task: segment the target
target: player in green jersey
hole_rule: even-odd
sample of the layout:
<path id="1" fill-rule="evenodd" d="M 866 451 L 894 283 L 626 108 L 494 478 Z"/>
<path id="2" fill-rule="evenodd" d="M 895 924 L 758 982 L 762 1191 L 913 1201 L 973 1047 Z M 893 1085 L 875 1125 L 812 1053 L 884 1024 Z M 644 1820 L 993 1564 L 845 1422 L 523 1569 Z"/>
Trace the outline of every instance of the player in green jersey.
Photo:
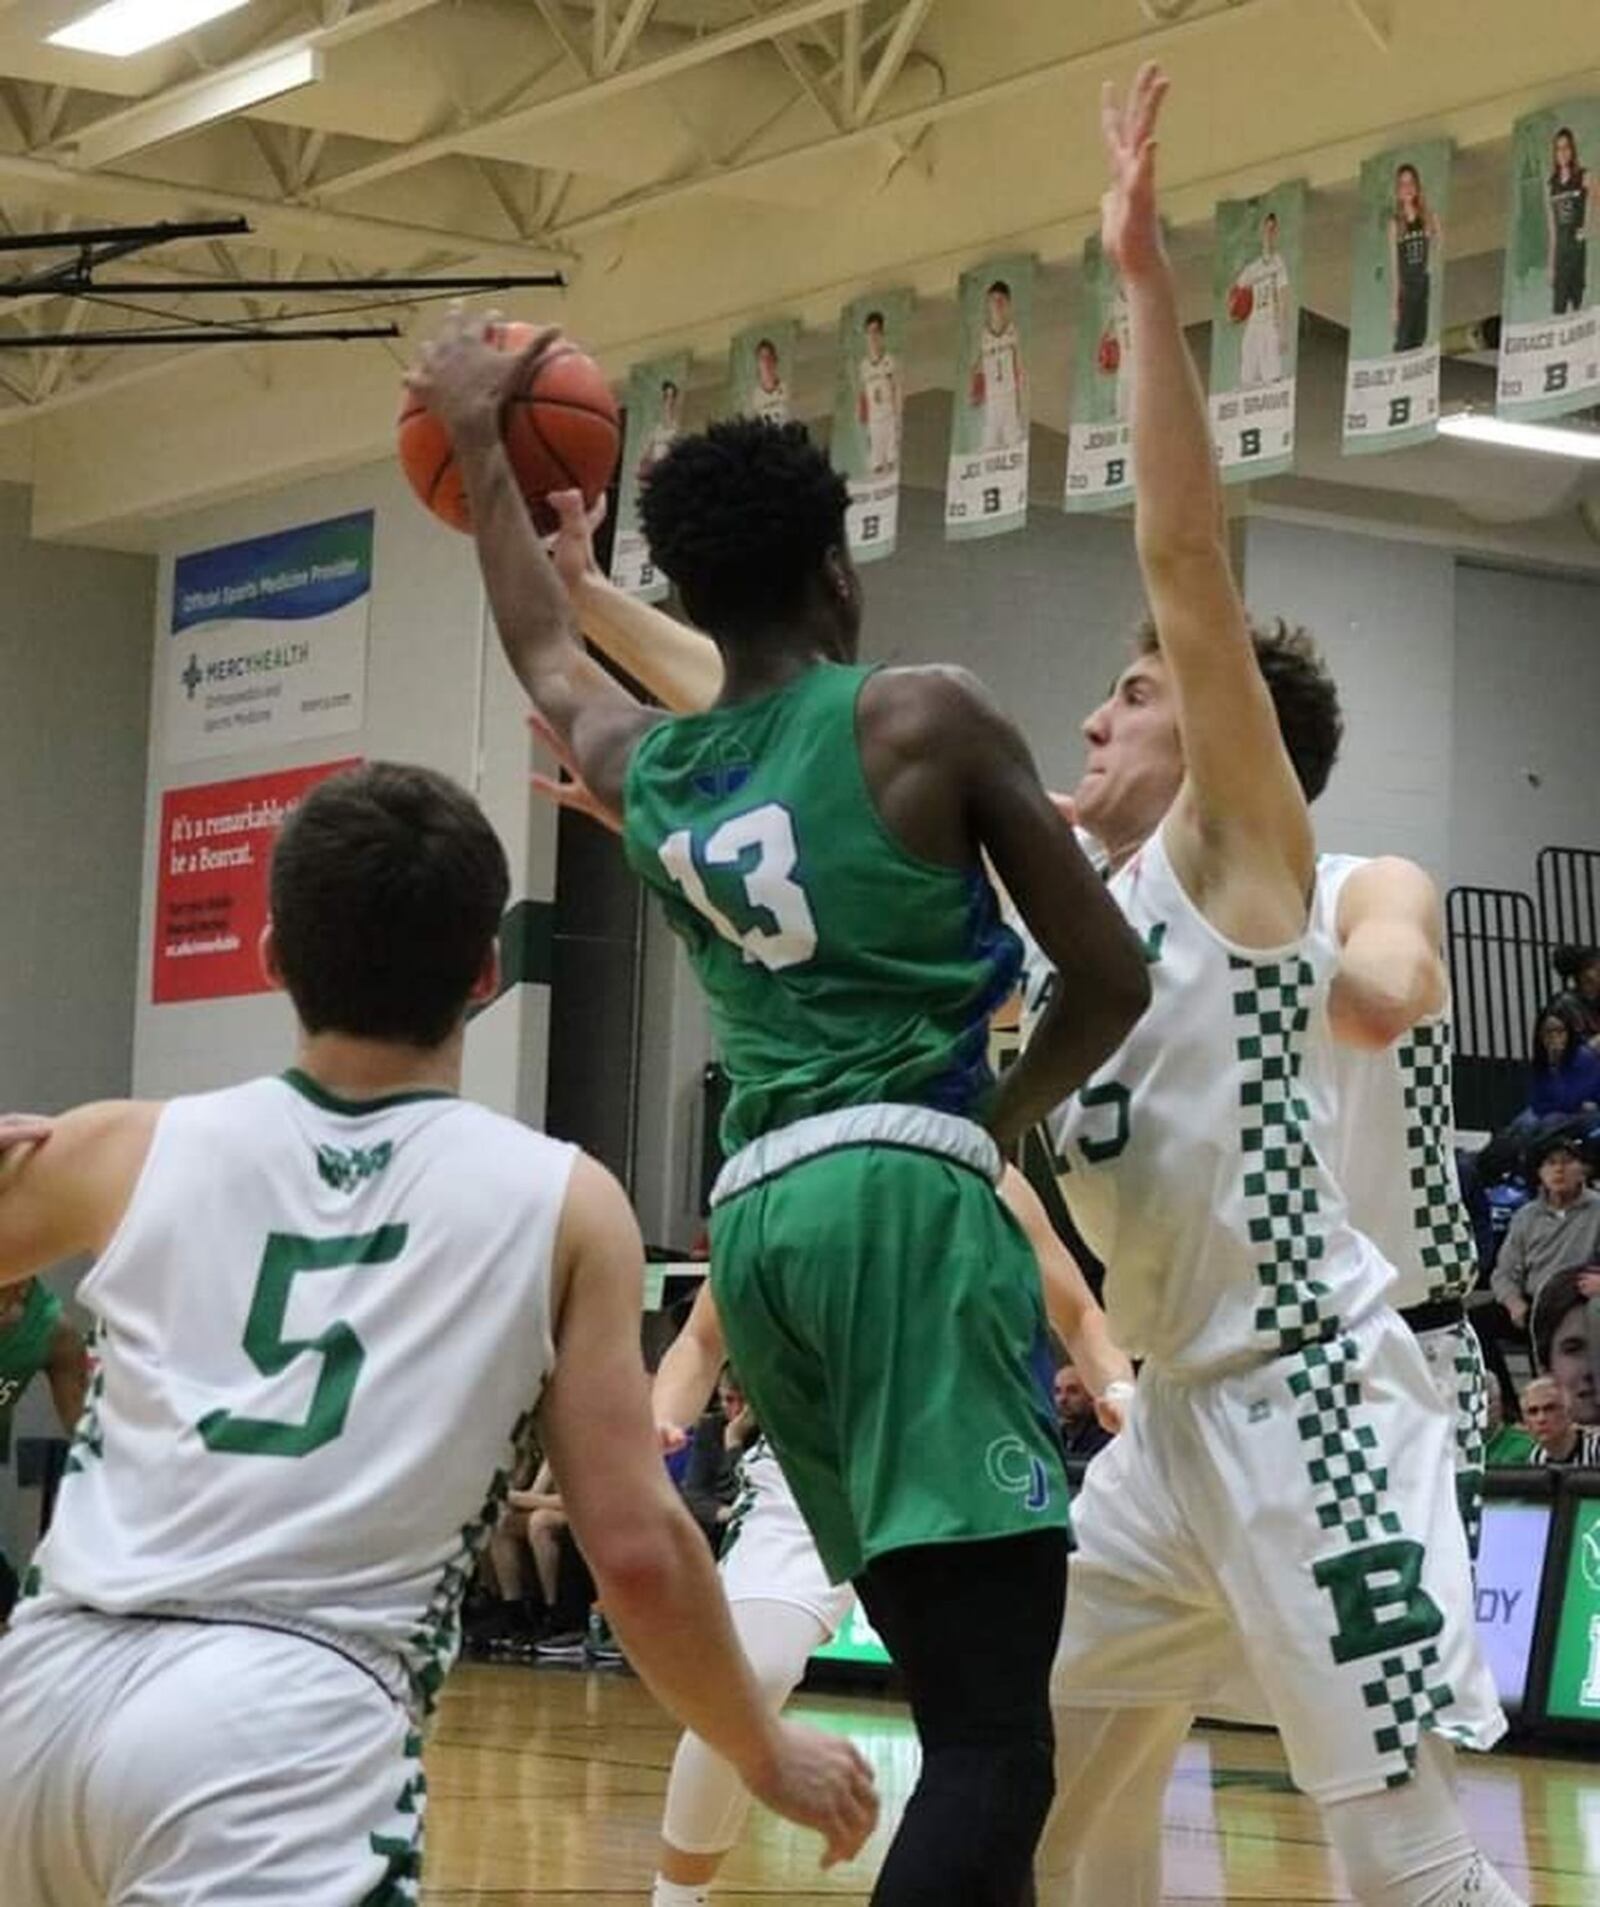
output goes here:
<path id="1" fill-rule="evenodd" d="M 38 1375 L 46 1374 L 59 1421 L 70 1438 L 82 1410 L 86 1381 L 86 1352 L 79 1334 L 63 1320 L 61 1301 L 39 1281 L 33 1280 L 0 1291 L 0 1463 L 10 1456 L 14 1412 L 24 1392 Z M 4 1552 L 0 1547 L 0 1622 L 7 1620 L 16 1598 L 17 1578 Z"/>
<path id="2" fill-rule="evenodd" d="M 641 508 L 653 556 L 719 649 L 726 680 L 716 707 L 675 719 L 643 706 L 584 651 L 568 597 L 531 525 L 499 438 L 503 400 L 554 334 L 511 363 L 458 316 L 412 380 L 448 423 L 469 491 L 483 571 L 510 662 L 598 798 L 623 812 L 627 853 L 684 940 L 707 995 L 732 1090 L 723 1136 L 732 1155 L 713 1196 L 713 1277 L 730 1349 L 834 1580 L 850 1577 L 905 1675 L 924 1751 L 923 1771 L 880 1879 L 876 1900 L 1016 1905 L 1052 1790 L 1046 1682 L 1063 1593 L 1067 1494 L 1049 1398 L 1038 1266 L 994 1193 L 999 1152 L 1114 1048 L 1149 996 L 1143 956 L 1045 794 L 1021 737 L 972 678 L 953 670 L 858 668 L 862 592 L 845 546 L 846 487 L 801 429 L 740 420 L 679 441 L 650 477 Z M 1058 1012 L 998 1088 L 987 1068 L 987 1017 L 1016 984 L 1019 946 L 1001 923 L 982 860 L 988 855 L 1030 927 L 1069 967 Z M 969 1584 L 978 1573 L 1016 1615 L 977 1658 L 968 1646 Z"/>

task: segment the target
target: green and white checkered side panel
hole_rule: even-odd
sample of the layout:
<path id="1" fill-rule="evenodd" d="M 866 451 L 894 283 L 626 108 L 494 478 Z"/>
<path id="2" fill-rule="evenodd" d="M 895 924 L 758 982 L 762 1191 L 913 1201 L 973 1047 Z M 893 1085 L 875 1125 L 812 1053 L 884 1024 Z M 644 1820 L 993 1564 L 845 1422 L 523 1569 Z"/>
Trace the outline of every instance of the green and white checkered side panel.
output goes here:
<path id="1" fill-rule="evenodd" d="M 1418 1253 L 1427 1280 L 1426 1303 L 1464 1297 L 1477 1281 L 1476 1251 L 1467 1215 L 1459 1192 L 1450 1145 L 1453 1122 L 1451 1032 L 1447 1021 L 1419 1024 L 1397 1045 L 1396 1054 L 1401 1076 L 1406 1120 L 1406 1141 L 1413 1221 Z"/>
<path id="2" fill-rule="evenodd" d="M 1300 1085 L 1314 974 L 1310 961 L 1297 956 L 1271 962 L 1252 962 L 1235 955 L 1229 961 L 1245 1174 L 1243 1188 L 1249 1240 L 1255 1251 L 1261 1292 L 1253 1327 L 1277 1355 L 1286 1354 L 1326 1336 L 1331 1323 L 1323 1307 L 1331 1289 L 1312 1273 L 1324 1254 L 1315 1158 L 1308 1136 L 1311 1115 Z"/>
<path id="3" fill-rule="evenodd" d="M 95 1324 L 88 1343 L 89 1378 L 82 1411 L 75 1429 L 64 1471 L 65 1477 L 83 1471 L 89 1463 L 102 1460 L 104 1452 L 102 1413 L 101 1409 L 104 1393 L 103 1343 L 105 1332 L 104 1323 Z"/>
<path id="4" fill-rule="evenodd" d="M 1458 1500 L 1472 1558 L 1476 1561 L 1480 1543 L 1488 1426 L 1488 1400 L 1482 1352 L 1475 1333 L 1469 1325 L 1462 1323 L 1454 1327 L 1456 1388 L 1456 1479 Z"/>
<path id="5" fill-rule="evenodd" d="M 423 1737 L 414 1731 L 407 1735 L 404 1749 L 406 1772 L 391 1821 L 370 1836 L 370 1850 L 385 1860 L 385 1871 L 377 1885 L 364 1896 L 358 1907 L 413 1907 L 419 1901 L 424 1842 L 427 1783 L 421 1762 Z"/>
<path id="6" fill-rule="evenodd" d="M 1430 1642 L 1404 1648 L 1379 1660 L 1375 1677 L 1363 1684 L 1362 1695 L 1374 1718 L 1374 1743 L 1380 1754 L 1398 1756 L 1403 1764 L 1388 1775 L 1388 1786 L 1400 1786 L 1409 1778 L 1422 1732 L 1426 1727 L 1448 1736 L 1449 1730 L 1440 1728 L 1436 1717 L 1454 1701 L 1453 1691 L 1443 1679 L 1437 1648 Z"/>

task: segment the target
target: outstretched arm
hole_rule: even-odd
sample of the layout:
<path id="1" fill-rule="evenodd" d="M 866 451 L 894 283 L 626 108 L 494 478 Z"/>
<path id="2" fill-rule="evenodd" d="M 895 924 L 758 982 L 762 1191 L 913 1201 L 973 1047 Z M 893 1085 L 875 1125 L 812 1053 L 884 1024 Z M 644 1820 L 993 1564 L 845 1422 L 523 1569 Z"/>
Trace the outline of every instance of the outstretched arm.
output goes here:
<path id="1" fill-rule="evenodd" d="M 669 1431 L 677 1433 L 671 1447 L 683 1448 L 684 1433 L 705 1411 L 727 1357 L 725 1341 L 708 1279 L 698 1292 L 685 1325 L 661 1359 L 652 1385 L 652 1406 L 659 1433 L 667 1444 Z"/>
<path id="2" fill-rule="evenodd" d="M 659 717 L 641 704 L 590 655 L 583 644 L 567 595 L 532 523 L 502 442 L 501 419 L 507 397 L 559 340 L 557 331 L 541 331 L 521 354 L 507 354 L 494 348 L 491 325 L 455 312 L 407 379 L 409 387 L 435 410 L 447 427 L 467 491 L 478 558 L 507 659 L 533 702 L 571 747 L 587 783 L 603 801 L 619 805 L 629 756 L 639 736 Z"/>
<path id="3" fill-rule="evenodd" d="M 1336 1039 L 1366 1049 L 1385 1048 L 1423 1020 L 1444 1011 L 1449 989 L 1441 955 L 1442 925 L 1438 887 L 1420 867 L 1407 860 L 1389 856 L 1372 862 L 1351 873 L 1339 895 L 1336 929 L 1341 952 L 1329 996 L 1329 1017 Z"/>
<path id="4" fill-rule="evenodd" d="M 0 1158 L 0 1285 L 16 1283 L 70 1256 L 101 1251 L 118 1224 L 141 1171 L 160 1108 L 149 1102 L 102 1102 L 78 1108 L 53 1121 L 43 1143 L 10 1146 Z"/>
<path id="5" fill-rule="evenodd" d="M 1175 278 L 1164 247 L 1156 205 L 1154 125 L 1168 83 L 1155 66 L 1145 65 L 1124 108 L 1106 91 L 1101 116 L 1112 181 L 1101 208 L 1103 247 L 1120 271 L 1128 294 L 1134 385 L 1132 428 L 1136 491 L 1136 541 L 1145 588 L 1177 697 L 1187 772 L 1170 841 L 1183 883 L 1219 927 L 1244 939 L 1298 932 L 1313 871 L 1314 846 L 1306 803 L 1287 756 L 1229 561 L 1212 438 L 1202 387 L 1183 334 Z M 1246 905 L 1237 905 L 1241 875 L 1254 888 Z"/>

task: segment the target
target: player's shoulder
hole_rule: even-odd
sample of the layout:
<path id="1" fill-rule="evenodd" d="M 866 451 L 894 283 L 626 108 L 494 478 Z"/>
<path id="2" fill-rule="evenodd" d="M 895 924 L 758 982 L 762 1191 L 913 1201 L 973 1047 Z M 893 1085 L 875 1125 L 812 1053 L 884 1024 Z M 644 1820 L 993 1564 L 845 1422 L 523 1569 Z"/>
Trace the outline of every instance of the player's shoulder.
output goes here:
<path id="1" fill-rule="evenodd" d="M 1003 718 L 989 691 L 978 676 L 958 665 L 929 664 L 886 667 L 872 672 L 863 686 L 859 703 L 859 729 L 893 745 L 911 748 L 949 743 L 968 743 Z"/>

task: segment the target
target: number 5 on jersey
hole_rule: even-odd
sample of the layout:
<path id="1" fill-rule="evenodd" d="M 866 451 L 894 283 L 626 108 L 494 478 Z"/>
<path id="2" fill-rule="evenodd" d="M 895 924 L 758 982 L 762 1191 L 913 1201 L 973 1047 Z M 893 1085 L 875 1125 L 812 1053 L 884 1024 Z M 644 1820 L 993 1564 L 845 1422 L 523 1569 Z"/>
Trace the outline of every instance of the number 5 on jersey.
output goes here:
<path id="1" fill-rule="evenodd" d="M 662 865 L 690 902 L 724 939 L 741 948 L 746 958 L 776 972 L 808 961 L 817 949 L 817 928 L 805 891 L 793 874 L 800 858 L 789 811 L 779 803 L 769 803 L 724 822 L 700 843 L 684 828 L 665 838 L 658 852 Z M 736 869 L 748 905 L 756 914 L 769 916 L 772 923 L 741 929 L 710 899 L 701 870 Z"/>

